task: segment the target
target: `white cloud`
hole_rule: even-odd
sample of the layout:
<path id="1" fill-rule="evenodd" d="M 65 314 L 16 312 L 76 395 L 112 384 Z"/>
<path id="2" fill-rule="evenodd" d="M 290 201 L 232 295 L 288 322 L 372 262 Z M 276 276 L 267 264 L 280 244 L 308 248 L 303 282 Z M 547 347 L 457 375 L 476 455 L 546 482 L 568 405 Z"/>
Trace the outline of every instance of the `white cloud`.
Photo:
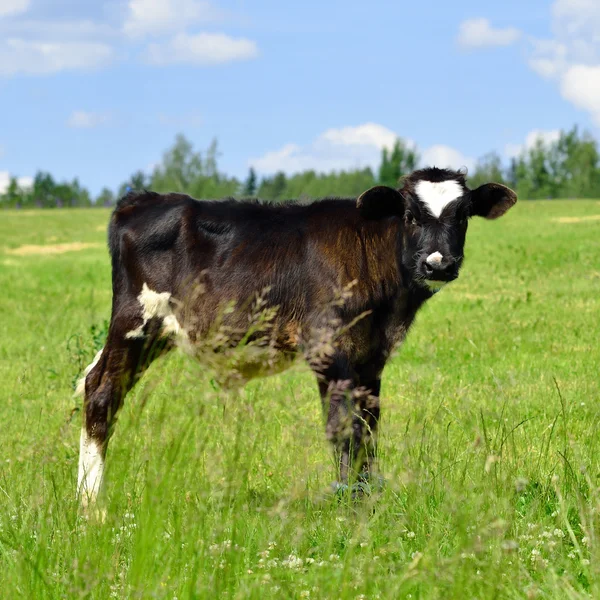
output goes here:
<path id="1" fill-rule="evenodd" d="M 77 128 L 88 129 L 97 127 L 106 124 L 110 121 L 110 115 L 107 113 L 100 113 L 88 112 L 81 110 L 75 110 L 69 117 L 67 121 L 67 125 L 72 128 Z"/>
<path id="2" fill-rule="evenodd" d="M 12 75 L 17 73 L 34 74 L 47 74 L 59 72 L 65 70 L 84 70 L 96 68 L 106 64 L 113 58 L 113 51 L 110 46 L 101 43 L 83 42 L 44 42 L 10 38 L 0 44 L 0 75 Z"/>
<path id="3" fill-rule="evenodd" d="M 579 108 L 589 112 L 597 125 L 600 126 L 600 64 L 596 66 L 574 65 L 568 68 L 561 81 L 560 87 L 562 96 Z"/>
<path id="4" fill-rule="evenodd" d="M 600 127 L 600 2 L 596 0 L 555 0 L 551 8 L 553 39 L 545 40 L 533 39 L 531 54 L 528 61 L 530 68 L 540 76 L 555 81 L 563 98 L 578 108 L 587 112 L 596 124 Z"/>
<path id="5" fill-rule="evenodd" d="M 374 123 L 366 123 L 358 126 L 350 126 L 337 129 L 328 129 L 320 135 L 307 147 L 302 147 L 296 144 L 288 143 L 278 150 L 268 152 L 261 157 L 249 160 L 249 165 L 263 173 L 272 173 L 278 171 L 293 173 L 309 169 L 321 172 L 368 167 L 375 168 L 379 163 L 382 147 L 392 147 L 398 135 L 381 125 Z"/>
<path id="6" fill-rule="evenodd" d="M 263 156 L 249 160 L 249 165 L 262 173 L 272 173 L 278 171 L 294 173 L 310 169 L 320 172 L 369 167 L 376 169 L 380 162 L 382 149 L 392 147 L 398 137 L 396 133 L 376 123 L 367 123 L 357 126 L 351 126 L 327 130 L 316 138 L 312 143 L 305 147 L 290 142 L 277 150 L 265 153 Z M 437 145 L 425 150 L 422 154 L 421 164 L 457 168 L 463 166 L 472 167 L 476 162 L 449 146 Z M 404 139 L 405 144 L 411 148 L 415 145 L 412 140 Z"/>
<path id="7" fill-rule="evenodd" d="M 317 172 L 324 172 L 337 171 L 368 167 L 375 168 L 379 162 L 380 152 L 373 146 L 362 147 L 354 146 L 354 148 L 347 147 L 343 150 L 327 144 L 320 137 L 311 145 L 305 148 L 293 143 L 286 144 L 278 150 L 268 152 L 258 158 L 251 159 L 248 164 L 261 173 L 273 173 L 279 171 L 283 171 L 290 174 L 312 169 Z"/>
<path id="8" fill-rule="evenodd" d="M 114 40 L 122 36 L 121 31 L 108 24 L 86 19 L 72 19 L 48 20 L 23 18 L 4 22 L 0 21 L 0 38 L 4 36 L 39 41 L 60 41 L 64 42 L 82 40 L 88 42 Z"/>
<path id="9" fill-rule="evenodd" d="M 30 0 L 3 0 L 0 4 L 0 17 L 19 14 L 26 12 L 30 4 Z"/>
<path id="10" fill-rule="evenodd" d="M 444 145 L 435 145 L 428 148 L 422 152 L 421 163 L 424 166 L 435 166 L 441 168 L 449 168 L 458 169 L 462 167 L 467 167 L 470 171 L 475 165 L 475 159 L 466 156 L 459 151 L 451 147 Z"/>
<path id="11" fill-rule="evenodd" d="M 532 54 L 528 61 L 530 67 L 543 78 L 552 79 L 560 75 L 565 69 L 567 65 L 568 48 L 565 44 L 555 40 L 532 40 Z"/>
<path id="12" fill-rule="evenodd" d="M 506 157 L 511 158 L 520 156 L 523 152 L 534 148 L 539 139 L 547 146 L 556 142 L 560 137 L 561 132 L 557 129 L 551 130 L 542 130 L 536 129 L 529 132 L 526 136 L 524 143 L 516 144 L 515 143 L 507 144 L 504 149 Z"/>
<path id="13" fill-rule="evenodd" d="M 557 36 L 587 36 L 592 35 L 596 40 L 600 39 L 600 4 L 595 0 L 556 0 L 552 6 L 553 28 Z"/>
<path id="14" fill-rule="evenodd" d="M 303 151 L 301 147 L 295 144 L 289 143 L 278 150 L 265 153 L 262 157 L 251 159 L 248 164 L 261 172 L 268 173 L 279 171 L 284 171 L 290 173 L 301 171 L 307 169 L 320 169 L 317 164 L 319 159 L 309 153 Z"/>
<path id="15" fill-rule="evenodd" d="M 128 6 L 128 15 L 123 27 L 125 33 L 132 36 L 170 32 L 182 30 L 191 24 L 215 20 L 220 17 L 220 12 L 210 2 L 203 0 L 130 0 Z"/>
<path id="16" fill-rule="evenodd" d="M 330 129 L 324 132 L 320 137 L 321 140 L 335 144 L 346 145 L 373 146 L 379 149 L 385 147 L 392 148 L 398 136 L 393 132 L 381 125 L 374 123 L 367 123 L 354 127 L 346 127 L 339 129 Z"/>
<path id="17" fill-rule="evenodd" d="M 5 194 L 10 184 L 11 174 L 7 171 L 0 171 L 0 194 Z M 17 185 L 22 189 L 26 190 L 31 188 L 33 184 L 33 178 L 28 176 L 17 177 Z"/>
<path id="18" fill-rule="evenodd" d="M 517 29 L 513 27 L 503 28 L 493 28 L 487 18 L 474 18 L 464 21 L 460 26 L 457 40 L 460 46 L 467 48 L 477 48 L 497 46 L 507 46 L 516 42 L 521 36 L 521 32 Z"/>
<path id="19" fill-rule="evenodd" d="M 243 38 L 233 38 L 227 35 L 219 33 L 201 33 L 194 35 L 179 33 L 167 43 L 155 43 L 148 46 L 146 53 L 146 60 L 151 64 L 162 66 L 167 64 L 182 63 L 203 66 L 221 64 L 236 61 L 252 59 L 258 57 L 258 49 L 254 41 Z"/>

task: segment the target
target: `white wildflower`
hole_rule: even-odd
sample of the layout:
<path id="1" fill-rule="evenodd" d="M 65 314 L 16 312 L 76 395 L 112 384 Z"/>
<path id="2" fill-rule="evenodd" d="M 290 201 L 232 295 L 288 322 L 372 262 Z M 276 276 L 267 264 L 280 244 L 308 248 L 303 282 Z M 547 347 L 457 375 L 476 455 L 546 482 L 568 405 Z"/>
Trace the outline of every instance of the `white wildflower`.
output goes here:
<path id="1" fill-rule="evenodd" d="M 287 558 L 282 561 L 282 565 L 291 569 L 300 569 L 303 565 L 303 560 L 294 554 L 290 554 Z"/>
<path id="2" fill-rule="evenodd" d="M 519 546 L 517 542 L 514 540 L 505 540 L 501 543 L 501 547 L 504 551 L 508 552 L 517 550 Z"/>

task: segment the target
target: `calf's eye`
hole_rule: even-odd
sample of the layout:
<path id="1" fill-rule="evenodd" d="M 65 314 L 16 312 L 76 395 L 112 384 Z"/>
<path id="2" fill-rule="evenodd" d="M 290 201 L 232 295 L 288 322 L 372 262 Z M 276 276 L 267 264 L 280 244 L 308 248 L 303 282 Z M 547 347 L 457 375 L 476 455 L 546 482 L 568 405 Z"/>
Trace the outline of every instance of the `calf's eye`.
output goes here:
<path id="1" fill-rule="evenodd" d="M 410 211 L 407 211 L 405 215 L 405 220 L 407 224 L 414 227 L 418 226 L 418 222 L 414 216 Z"/>

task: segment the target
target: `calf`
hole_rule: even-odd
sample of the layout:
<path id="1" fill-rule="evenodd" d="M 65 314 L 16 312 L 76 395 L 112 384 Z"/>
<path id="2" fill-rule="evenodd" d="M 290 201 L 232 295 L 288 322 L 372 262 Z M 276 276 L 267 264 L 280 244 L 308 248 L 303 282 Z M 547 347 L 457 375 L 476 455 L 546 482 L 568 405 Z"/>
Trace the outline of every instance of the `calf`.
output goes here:
<path id="1" fill-rule="evenodd" d="M 78 487 L 84 505 L 95 501 L 101 486 L 108 439 L 125 396 L 153 359 L 177 345 L 206 358 L 230 352 L 232 347 L 240 352 L 232 370 L 241 380 L 277 369 L 298 352 L 305 356 L 316 376 L 326 420 L 326 434 L 335 450 L 338 481 L 345 484 L 356 477 L 367 478 L 374 468 L 381 374 L 394 347 L 404 339 L 420 306 L 459 273 L 469 217 L 480 216 L 495 220 L 517 202 L 515 192 L 494 182 L 470 191 L 461 172 L 431 168 L 417 171 L 406 178 L 400 190 L 379 186 L 367 190 L 357 199 L 326 199 L 307 205 L 294 204 L 266 205 L 251 201 L 197 201 L 183 194 L 130 193 L 119 201 L 110 221 L 109 234 L 113 286 L 112 315 L 106 344 L 87 369 L 78 389 L 84 396 L 84 424 L 81 435 Z"/>

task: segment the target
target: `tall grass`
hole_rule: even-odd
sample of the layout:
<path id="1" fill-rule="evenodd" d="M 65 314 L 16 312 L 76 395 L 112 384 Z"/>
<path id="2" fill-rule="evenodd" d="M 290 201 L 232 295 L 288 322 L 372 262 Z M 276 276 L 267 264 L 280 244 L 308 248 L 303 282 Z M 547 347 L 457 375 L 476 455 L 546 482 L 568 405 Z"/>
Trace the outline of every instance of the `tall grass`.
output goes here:
<path id="1" fill-rule="evenodd" d="M 600 240 L 594 221 L 561 223 L 553 219 L 600 214 L 598 202 L 544 202 L 519 205 L 500 222 L 471 224 L 465 264 L 460 280 L 438 295 L 420 312 L 409 338 L 385 371 L 380 446 L 385 488 L 357 503 L 330 495 L 333 463 L 325 437 L 314 376 L 300 363 L 282 375 L 253 381 L 237 392 L 224 392 L 200 365 L 177 353 L 156 362 L 126 401 L 109 448 L 105 522 L 82 516 L 75 498 L 80 413 L 71 392 L 74 378 L 93 356 L 111 307 L 107 252 L 99 247 L 60 255 L 19 256 L 0 251 L 0 396 L 2 411 L 0 474 L 0 596 L 8 598 L 507 598 L 599 598 L 598 513 L 600 506 L 599 376 Z M 0 234 L 7 250 L 26 243 L 102 242 L 107 212 L 66 211 L 54 213 L 6 213 L 0 223 Z"/>

